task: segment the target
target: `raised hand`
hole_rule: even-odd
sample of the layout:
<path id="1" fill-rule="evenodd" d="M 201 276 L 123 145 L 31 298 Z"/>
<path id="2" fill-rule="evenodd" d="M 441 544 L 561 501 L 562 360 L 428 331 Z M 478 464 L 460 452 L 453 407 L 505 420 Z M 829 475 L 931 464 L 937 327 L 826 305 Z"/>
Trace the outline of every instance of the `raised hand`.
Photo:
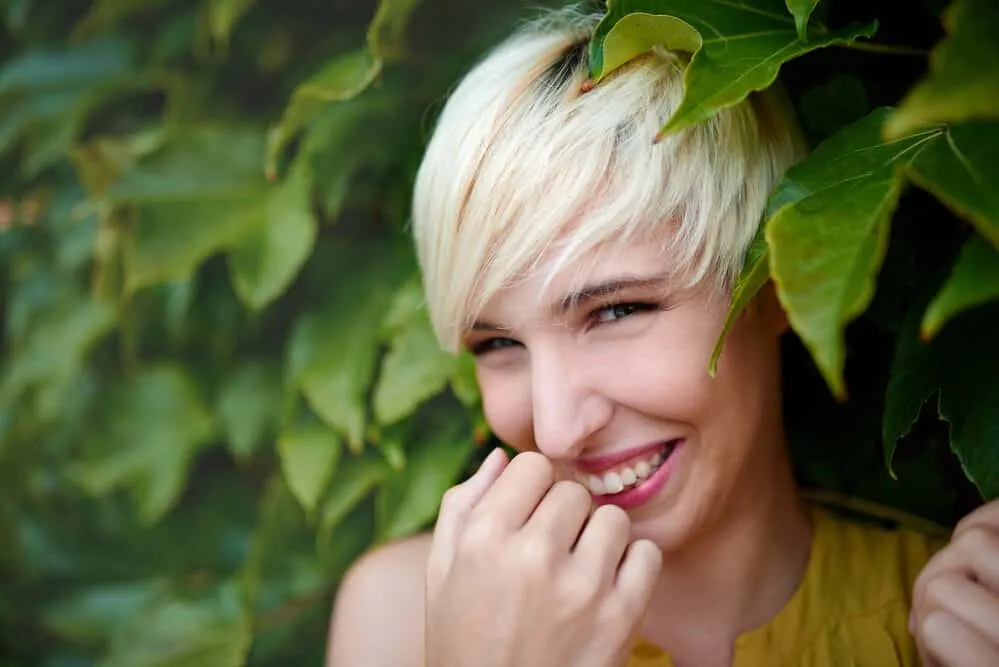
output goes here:
<path id="1" fill-rule="evenodd" d="M 913 608 L 910 624 L 925 667 L 991 667 L 999 664 L 999 501 L 993 501 L 965 517 L 954 530 L 950 543 L 930 560 L 917 580 L 914 591 Z"/>
<path id="2" fill-rule="evenodd" d="M 591 497 L 580 483 L 554 480 L 551 463 L 539 453 L 522 453 L 509 462 L 500 449 L 491 454 L 472 478 L 446 493 L 434 534 L 427 574 L 426 667 L 617 667 L 625 662 L 632 636 L 642 618 L 661 566 L 661 552 L 651 541 L 630 539 L 630 519 L 620 507 L 602 506 L 591 513 Z"/>

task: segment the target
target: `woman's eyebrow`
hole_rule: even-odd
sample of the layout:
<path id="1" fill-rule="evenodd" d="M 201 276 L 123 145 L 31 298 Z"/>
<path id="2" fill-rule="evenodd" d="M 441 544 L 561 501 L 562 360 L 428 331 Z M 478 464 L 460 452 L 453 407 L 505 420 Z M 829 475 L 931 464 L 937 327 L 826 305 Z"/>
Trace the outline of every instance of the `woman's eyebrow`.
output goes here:
<path id="1" fill-rule="evenodd" d="M 668 275 L 662 274 L 648 277 L 616 277 L 588 285 L 567 294 L 552 305 L 552 312 L 557 315 L 562 315 L 581 304 L 613 294 L 628 289 L 638 289 L 658 287 L 663 288 L 668 284 Z"/>

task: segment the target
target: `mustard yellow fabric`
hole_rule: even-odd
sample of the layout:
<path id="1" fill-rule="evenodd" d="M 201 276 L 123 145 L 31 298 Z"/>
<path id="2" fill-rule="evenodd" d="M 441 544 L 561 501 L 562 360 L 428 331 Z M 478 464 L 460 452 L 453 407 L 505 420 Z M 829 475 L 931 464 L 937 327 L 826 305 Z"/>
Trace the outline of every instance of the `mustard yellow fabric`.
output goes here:
<path id="1" fill-rule="evenodd" d="M 802 582 L 785 607 L 766 625 L 741 635 L 736 641 L 733 667 L 918 667 L 919 662 L 915 646 L 907 627 L 913 585 L 920 571 L 936 550 L 944 545 L 946 541 L 906 529 L 890 529 L 845 518 L 828 510 L 815 507 L 812 511 L 814 524 L 812 549 Z M 633 649 L 626 667 L 674 667 L 666 652 L 641 639 Z"/>

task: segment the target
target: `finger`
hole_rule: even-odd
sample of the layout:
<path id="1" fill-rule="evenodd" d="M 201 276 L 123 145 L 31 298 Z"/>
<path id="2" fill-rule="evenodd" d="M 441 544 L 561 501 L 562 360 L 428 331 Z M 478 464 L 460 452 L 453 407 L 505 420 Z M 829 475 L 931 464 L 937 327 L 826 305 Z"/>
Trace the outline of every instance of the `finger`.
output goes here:
<path id="1" fill-rule="evenodd" d="M 624 510 L 614 505 L 602 505 L 594 510 L 582 531 L 574 552 L 575 558 L 584 563 L 596 576 L 602 579 L 601 584 L 608 584 L 614 580 L 630 540 L 631 521 Z"/>
<path id="2" fill-rule="evenodd" d="M 999 647 L 987 640 L 966 623 L 956 618 L 948 612 L 938 611 L 930 614 L 923 621 L 920 630 L 920 636 L 922 647 L 929 660 L 929 664 L 936 664 L 942 667 L 993 667 L 999 663 Z"/>
<path id="3" fill-rule="evenodd" d="M 662 554 L 657 545 L 646 539 L 639 539 L 629 545 L 617 574 L 615 584 L 615 594 L 620 596 L 628 614 L 637 621 L 642 617 L 655 587 L 661 569 Z"/>
<path id="4" fill-rule="evenodd" d="M 572 481 L 559 481 L 552 486 L 526 524 L 525 531 L 529 531 L 552 541 L 564 552 L 571 551 L 579 536 L 591 508 L 591 497 L 589 491 L 580 484 Z"/>
<path id="5" fill-rule="evenodd" d="M 925 607 L 925 594 L 927 586 L 937 578 L 947 572 L 958 572 L 977 581 L 995 595 L 999 595 L 999 530 L 979 523 L 966 525 L 959 535 L 956 531 L 950 543 L 930 560 L 917 579 L 914 592 L 914 607 Z"/>
<path id="6" fill-rule="evenodd" d="M 956 537 L 969 529 L 977 527 L 985 527 L 999 530 L 999 500 L 994 500 L 981 506 L 963 518 L 955 527 L 952 537 Z"/>
<path id="7" fill-rule="evenodd" d="M 430 561 L 445 572 L 449 567 L 457 542 L 458 535 L 469 514 L 500 476 L 508 464 L 508 458 L 502 448 L 496 447 L 485 459 L 474 474 L 462 483 L 451 488 L 445 493 L 434 530 L 430 556 Z"/>
<path id="8" fill-rule="evenodd" d="M 999 647 L 999 597 L 977 582 L 956 571 L 947 571 L 928 583 L 925 593 L 923 615 L 927 616 L 937 611 L 944 611 L 974 629 L 993 644 Z"/>
<path id="9" fill-rule="evenodd" d="M 536 452 L 526 452 L 515 456 L 479 503 L 474 510 L 474 516 L 490 516 L 489 522 L 499 529 L 518 530 L 523 526 L 554 482 L 553 467 L 546 457 Z"/>

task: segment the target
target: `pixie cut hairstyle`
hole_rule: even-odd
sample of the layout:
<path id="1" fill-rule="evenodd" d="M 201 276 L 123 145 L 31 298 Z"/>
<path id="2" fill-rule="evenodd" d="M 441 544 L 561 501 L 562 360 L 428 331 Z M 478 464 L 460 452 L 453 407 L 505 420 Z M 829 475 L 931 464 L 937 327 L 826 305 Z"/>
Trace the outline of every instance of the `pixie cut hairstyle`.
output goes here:
<path id="1" fill-rule="evenodd" d="M 463 333 L 497 292 L 541 271 L 547 280 L 562 270 L 580 271 L 583 263 L 597 257 L 601 249 L 628 242 L 648 243 L 663 255 L 663 269 L 682 287 L 730 288 L 760 222 L 770 190 L 803 152 L 803 144 L 789 108 L 774 88 L 763 91 L 695 126 L 654 141 L 683 96 L 684 55 L 656 49 L 618 70 L 587 91 L 589 38 L 600 16 L 566 9 L 526 24 L 473 67 L 451 94 L 440 115 L 416 178 L 413 200 L 413 234 L 430 316 L 441 347 L 455 353 Z"/>

